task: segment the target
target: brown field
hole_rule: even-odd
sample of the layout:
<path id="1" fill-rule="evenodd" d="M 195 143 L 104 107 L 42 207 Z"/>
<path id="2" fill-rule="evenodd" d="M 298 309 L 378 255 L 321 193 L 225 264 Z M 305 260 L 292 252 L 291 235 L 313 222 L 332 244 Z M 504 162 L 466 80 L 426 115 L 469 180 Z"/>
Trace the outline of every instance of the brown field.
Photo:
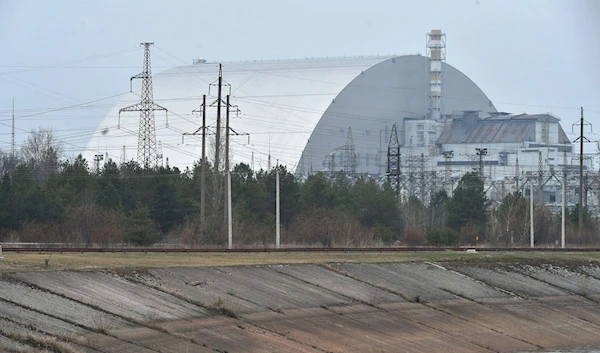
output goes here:
<path id="1" fill-rule="evenodd" d="M 502 262 L 514 263 L 565 262 L 577 262 L 600 261 L 600 253 L 484 253 L 468 254 L 464 252 L 447 252 L 409 253 L 293 253 L 208 253 L 185 254 L 177 253 L 170 254 L 154 253 L 109 254 L 89 253 L 80 254 L 66 253 L 43 254 L 33 253 L 4 253 L 4 259 L 0 259 L 0 272 L 51 271 L 106 269 L 188 267 L 293 264 L 357 263 L 377 263 L 400 262 L 429 261 L 477 263 Z M 44 264 L 48 258 L 48 267 Z"/>

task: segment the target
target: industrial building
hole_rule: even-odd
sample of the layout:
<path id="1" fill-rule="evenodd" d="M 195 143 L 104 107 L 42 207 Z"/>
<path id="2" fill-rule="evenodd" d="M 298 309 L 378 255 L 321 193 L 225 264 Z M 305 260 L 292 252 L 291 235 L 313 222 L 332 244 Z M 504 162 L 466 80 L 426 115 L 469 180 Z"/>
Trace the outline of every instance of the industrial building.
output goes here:
<path id="1" fill-rule="evenodd" d="M 230 95 L 230 153 L 232 165 L 243 161 L 256 170 L 269 168 L 277 163 L 285 165 L 300 177 L 318 172 L 333 173 L 342 171 L 348 174 L 382 177 L 390 174 L 389 153 L 391 142 L 397 141 L 397 161 L 391 172 L 402 176 L 402 193 L 422 194 L 443 187 L 451 190 L 455 181 L 465 172 L 479 170 L 498 197 L 519 188 L 519 181 L 541 171 L 547 176 L 564 167 L 565 154 L 571 154 L 571 144 L 560 124 L 560 119 L 550 114 L 513 114 L 498 112 L 490 98 L 466 75 L 446 62 L 445 34 L 437 29 L 427 34 L 426 54 L 396 55 L 369 57 L 316 58 L 292 60 L 235 62 L 222 63 L 223 97 L 220 105 L 225 111 L 224 96 Z M 154 102 L 168 112 L 157 111 L 154 117 L 158 162 L 183 169 L 190 167 L 201 158 L 201 97 L 207 94 L 207 156 L 212 160 L 218 103 L 215 85 L 219 75 L 219 64 L 201 58 L 187 66 L 174 67 L 153 76 Z M 139 102 L 140 96 L 131 92 L 117 103 L 100 124 L 87 146 L 84 156 L 90 161 L 104 156 L 120 161 L 135 159 L 140 128 L 140 112 L 118 112 Z"/>

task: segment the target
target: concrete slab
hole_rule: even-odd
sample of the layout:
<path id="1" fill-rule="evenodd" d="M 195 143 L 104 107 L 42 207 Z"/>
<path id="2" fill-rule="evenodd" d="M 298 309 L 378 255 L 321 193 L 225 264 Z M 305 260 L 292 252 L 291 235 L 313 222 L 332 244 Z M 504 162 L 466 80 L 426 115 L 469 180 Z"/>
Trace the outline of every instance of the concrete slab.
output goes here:
<path id="1" fill-rule="evenodd" d="M 33 310 L 91 329 L 104 329 L 108 331 L 132 326 L 132 324 L 114 315 L 108 314 L 64 297 L 39 289 L 32 287 L 20 282 L 11 281 L 0 279 L 0 301 L 9 301 Z"/>
<path id="2" fill-rule="evenodd" d="M 88 333 L 89 331 L 65 321 L 43 314 L 6 302 L 1 302 L 0 307 L 0 319 L 5 318 L 19 323 L 24 326 L 35 324 L 35 328 L 38 330 L 49 333 L 59 333 L 81 335 Z"/>
<path id="3" fill-rule="evenodd" d="M 574 271 L 568 268 L 560 266 L 549 265 L 536 266 L 522 265 L 514 266 L 514 269 L 519 272 L 545 282 L 564 290 L 584 296 L 595 295 L 600 295 L 600 279 L 592 277 L 579 271 Z"/>
<path id="4" fill-rule="evenodd" d="M 212 352 L 214 351 L 201 345 L 201 342 L 197 343 L 193 342 L 189 339 L 187 339 L 170 334 L 145 327 L 137 327 L 116 331 L 115 335 L 122 340 L 128 342 L 135 342 L 136 345 L 155 351 L 162 352 L 192 352 L 205 353 Z"/>
<path id="5" fill-rule="evenodd" d="M 25 352 L 36 351 L 45 351 L 52 350 L 51 346 L 39 346 L 53 342 L 61 345 L 61 352 L 65 351 L 99 353 L 97 349 L 83 346 L 74 342 L 75 337 L 63 334 L 59 335 L 53 335 L 42 332 L 34 325 L 29 325 L 25 326 L 6 320 L 0 320 L 0 335 L 12 342 L 13 349 L 17 346 L 23 347 Z M 21 343 L 16 345 L 13 343 Z M 7 349 L 4 351 L 10 351 Z"/>
<path id="6" fill-rule="evenodd" d="M 482 347 L 477 347 L 461 340 L 452 340 L 436 331 L 392 315 L 381 314 L 378 319 L 367 319 L 367 315 L 351 317 L 335 312 L 336 308 L 329 310 L 313 308 L 293 310 L 283 318 L 275 317 L 271 313 L 257 314 L 252 314 L 250 320 L 255 323 L 286 335 L 296 340 L 304 342 L 330 352 L 395 352 L 400 350 L 404 352 L 480 352 Z M 376 309 L 367 307 L 367 311 Z"/>
<path id="7" fill-rule="evenodd" d="M 156 350 L 146 348 L 137 344 L 137 342 L 127 342 L 117 338 L 95 333 L 90 334 L 85 336 L 92 344 L 103 352 L 108 353 L 121 353 L 125 352 L 130 353 L 149 353 L 151 352 L 156 353 Z"/>
<path id="8" fill-rule="evenodd" d="M 385 264 L 337 264 L 333 266 L 364 282 L 387 288 L 400 293 L 406 298 L 413 300 L 418 297 L 420 301 L 434 301 L 454 299 L 465 297 L 474 299 L 495 297 L 500 298 L 508 297 L 508 295 L 467 277 L 433 264 L 417 263 L 387 263 Z"/>
<path id="9" fill-rule="evenodd" d="M 410 320 L 414 321 L 426 327 L 437 330 L 450 336 L 455 340 L 464 340 L 477 346 L 499 352 L 504 351 L 527 350 L 538 348 L 536 346 L 511 337 L 503 334 L 492 328 L 488 328 L 478 324 L 430 307 L 425 305 L 415 304 L 386 303 L 379 306 L 392 314 Z M 460 305 L 479 305 L 475 303 L 461 300 Z"/>
<path id="10" fill-rule="evenodd" d="M 252 267 L 222 267 L 216 268 L 221 274 L 220 278 L 230 289 L 232 295 L 254 303 L 265 308 L 286 310 L 287 309 L 318 307 L 322 305 L 331 305 L 349 303 L 351 300 L 328 290 L 311 285 L 263 266 L 254 266 Z"/>
<path id="11" fill-rule="evenodd" d="M 519 273 L 507 271 L 502 268 L 493 269 L 493 268 L 465 266 L 451 266 L 449 267 L 459 272 L 489 284 L 495 287 L 501 288 L 515 294 L 526 297 L 564 296 L 569 294 L 568 292 L 556 287 L 528 276 Z"/>
<path id="12" fill-rule="evenodd" d="M 221 316 L 174 322 L 169 325 L 169 330 L 182 334 L 204 344 L 208 347 L 217 351 L 233 353 L 234 352 L 287 352 L 294 353 L 307 352 L 314 353 L 319 351 L 308 345 L 301 342 L 297 342 L 284 336 L 256 326 L 247 322 Z"/>
<path id="13" fill-rule="evenodd" d="M 452 315 L 499 332 L 506 335 L 540 347 L 554 347 L 564 345 L 577 345 L 590 340 L 590 333 L 594 328 L 589 326 L 587 322 L 575 318 L 547 308 L 542 304 L 532 301 L 518 301 L 510 300 L 503 304 L 485 305 L 462 305 L 456 302 L 438 303 L 430 304 Z"/>
<path id="14" fill-rule="evenodd" d="M 132 276 L 137 280 L 152 286 L 156 286 L 165 290 L 174 292 L 194 302 L 200 302 L 208 305 L 215 302 L 219 297 L 238 314 L 261 311 L 266 309 L 261 306 L 230 294 L 231 293 L 240 292 L 237 284 L 224 277 L 222 273 L 211 268 L 170 268 L 168 269 L 153 269 L 143 273 L 134 273 Z"/>
<path id="15" fill-rule="evenodd" d="M 373 304 L 378 304 L 388 302 L 404 302 L 405 300 L 401 297 L 360 281 L 355 280 L 349 277 L 333 271 L 323 266 L 315 265 L 283 265 L 281 266 L 271 266 L 275 271 L 283 273 L 321 288 L 323 288 L 358 301 Z"/>
<path id="16" fill-rule="evenodd" d="M 148 321 L 174 320 L 208 315 L 206 311 L 202 308 L 155 289 L 133 283 L 124 278 L 112 273 L 92 272 L 35 272 L 31 273 L 15 274 L 14 277 L 20 280 L 55 292 L 109 312 L 141 322 Z"/>

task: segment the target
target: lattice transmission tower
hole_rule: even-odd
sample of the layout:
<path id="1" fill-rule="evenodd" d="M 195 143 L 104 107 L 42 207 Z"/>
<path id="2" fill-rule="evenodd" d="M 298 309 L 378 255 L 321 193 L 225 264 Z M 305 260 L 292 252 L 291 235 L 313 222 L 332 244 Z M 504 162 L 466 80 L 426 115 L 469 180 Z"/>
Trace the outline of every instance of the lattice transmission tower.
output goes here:
<path id="1" fill-rule="evenodd" d="M 344 146 L 344 159 L 343 163 L 344 171 L 347 175 L 354 176 L 356 172 L 357 163 L 354 140 L 352 133 L 351 127 L 349 127 L 346 142 Z"/>
<path id="2" fill-rule="evenodd" d="M 397 195 L 398 201 L 400 201 L 401 189 L 401 161 L 400 146 L 395 122 L 392 127 L 390 138 L 388 146 L 387 157 L 387 177 L 389 182 L 395 181 L 395 187 Z"/>
<path id="3" fill-rule="evenodd" d="M 131 82 L 135 79 L 142 79 L 141 99 L 140 103 L 137 103 L 119 110 L 119 128 L 120 126 L 120 116 L 121 112 L 125 112 L 140 111 L 138 142 L 137 161 L 145 168 L 152 168 L 160 165 L 160 160 L 157 149 L 155 122 L 154 115 L 154 111 L 159 110 L 163 110 L 167 113 L 167 109 L 153 102 L 153 92 L 150 53 L 150 46 L 155 44 L 151 42 L 141 43 L 144 48 L 144 60 L 143 71 L 130 79 L 130 88 Z"/>

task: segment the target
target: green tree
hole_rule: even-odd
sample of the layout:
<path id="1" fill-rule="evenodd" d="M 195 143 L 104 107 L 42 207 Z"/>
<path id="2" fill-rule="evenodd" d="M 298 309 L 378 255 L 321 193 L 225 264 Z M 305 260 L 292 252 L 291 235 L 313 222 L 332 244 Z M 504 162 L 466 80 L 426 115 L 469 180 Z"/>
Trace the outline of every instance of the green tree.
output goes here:
<path id="1" fill-rule="evenodd" d="M 45 189 L 40 186 L 37 186 L 30 191 L 25 198 L 24 203 L 24 209 L 25 217 L 28 221 L 49 222 L 59 223 L 64 214 L 64 209 L 60 202 L 60 200 L 55 192 Z"/>
<path id="2" fill-rule="evenodd" d="M 578 202 L 574 207 L 568 209 L 567 214 L 567 222 L 573 226 L 577 229 L 579 226 L 579 208 L 580 206 Z M 596 230 L 596 223 L 592 216 L 590 211 L 588 207 L 584 205 L 583 210 L 583 223 L 584 229 L 591 230 Z"/>
<path id="3" fill-rule="evenodd" d="M 388 182 L 383 187 L 379 187 L 373 178 L 367 180 L 360 178 L 355 183 L 350 190 L 350 203 L 348 206 L 351 212 L 358 221 L 365 227 L 372 228 L 376 226 L 377 234 L 385 243 L 390 243 L 400 238 L 402 227 L 402 219 L 400 215 L 395 193 Z"/>
<path id="4" fill-rule="evenodd" d="M 106 181 L 100 189 L 97 201 L 99 206 L 106 210 L 120 210 L 122 206 L 122 200 L 120 194 L 115 186 L 112 181 Z"/>
<path id="5" fill-rule="evenodd" d="M 11 181 L 7 173 L 2 178 L 0 182 L 0 229 L 17 230 L 20 226 L 23 219 L 23 197 L 18 191 L 16 186 Z"/>
<path id="6" fill-rule="evenodd" d="M 158 172 L 157 182 L 154 189 L 154 193 L 151 205 L 151 216 L 158 224 L 164 235 L 171 230 L 178 224 L 182 222 L 185 216 L 185 207 L 182 202 L 179 186 L 179 171 L 165 168 L 161 168 Z"/>
<path id="7" fill-rule="evenodd" d="M 448 203 L 448 218 L 447 225 L 458 232 L 462 227 L 471 224 L 475 224 L 483 228 L 487 222 L 487 198 L 485 194 L 483 181 L 479 177 L 477 173 L 473 172 L 463 175 L 452 197 Z"/>
<path id="8" fill-rule="evenodd" d="M 318 173 L 309 176 L 300 189 L 300 200 L 302 209 L 307 210 L 322 207 L 334 207 L 334 194 L 330 182 L 323 173 Z"/>
<path id="9" fill-rule="evenodd" d="M 126 231 L 124 240 L 129 243 L 139 246 L 147 246 L 155 243 L 160 240 L 160 234 L 153 219 L 150 216 L 150 211 L 146 206 L 132 211 L 126 220 Z"/>

